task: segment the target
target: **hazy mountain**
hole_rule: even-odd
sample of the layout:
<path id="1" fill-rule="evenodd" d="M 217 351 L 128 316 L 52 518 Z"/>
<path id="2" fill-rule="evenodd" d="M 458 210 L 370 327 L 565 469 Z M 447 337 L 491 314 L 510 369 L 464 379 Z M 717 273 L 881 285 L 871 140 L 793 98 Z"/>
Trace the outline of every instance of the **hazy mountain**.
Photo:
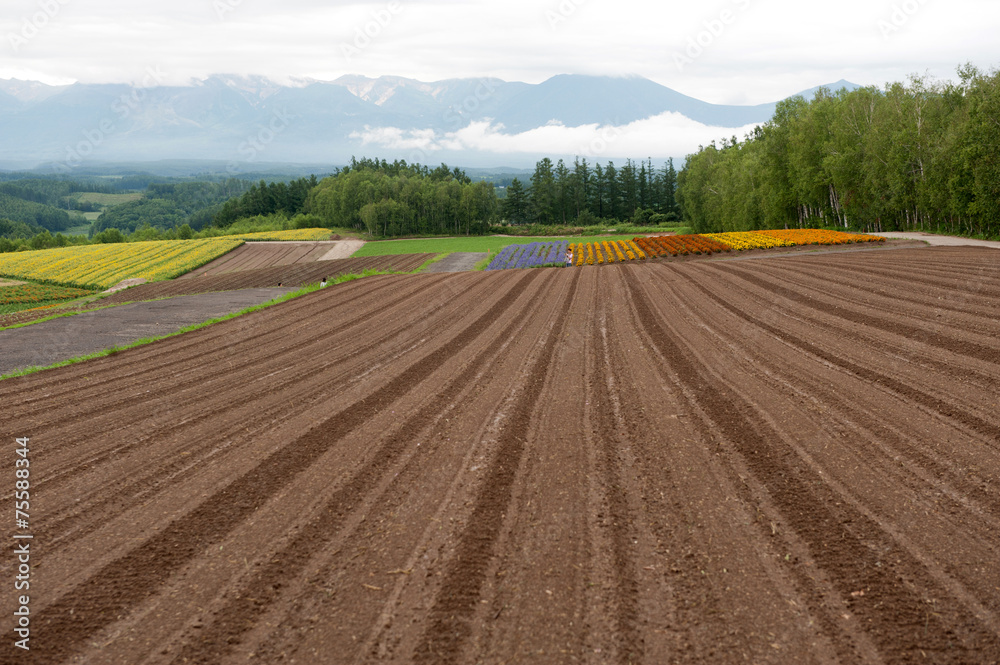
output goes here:
<path id="1" fill-rule="evenodd" d="M 218 75 L 188 86 L 144 87 L 82 84 L 55 86 L 16 80 L 0 80 L 0 166 L 52 163 L 55 167 L 76 168 L 88 162 L 153 161 L 175 159 L 221 160 L 237 169 L 260 162 L 343 163 L 353 155 L 408 158 L 405 147 L 392 149 L 365 144 L 350 135 L 373 128 L 402 134 L 422 132 L 440 136 L 463 129 L 471 122 L 487 120 L 510 135 L 549 125 L 622 125 L 672 111 L 710 127 L 738 127 L 767 121 L 776 105 L 738 106 L 714 105 L 682 94 L 647 79 L 561 75 L 536 85 L 492 79 L 455 79 L 428 83 L 389 75 L 375 79 L 348 75 L 331 82 L 301 80 L 285 86 L 261 77 Z M 461 152 L 461 162 L 470 166 L 520 161 L 489 153 L 473 155 Z M 456 155 L 443 151 L 430 153 L 427 162 L 455 160 Z M 857 87 L 842 81 L 829 87 Z M 811 98 L 815 89 L 803 93 Z"/>

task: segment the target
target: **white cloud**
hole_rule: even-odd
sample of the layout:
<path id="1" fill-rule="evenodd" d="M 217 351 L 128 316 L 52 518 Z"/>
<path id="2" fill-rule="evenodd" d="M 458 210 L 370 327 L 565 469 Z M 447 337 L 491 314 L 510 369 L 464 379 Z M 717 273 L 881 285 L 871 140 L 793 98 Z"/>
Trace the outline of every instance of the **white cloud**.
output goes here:
<path id="1" fill-rule="evenodd" d="M 634 0 L 398 0 L 400 11 L 359 56 L 346 61 L 339 46 L 353 39 L 358 29 L 387 8 L 390 0 L 333 3 L 317 0 L 155 0 L 123 6 L 119 0 L 7 0 L 0 21 L 0 77 L 16 76 L 51 81 L 116 82 L 136 80 L 151 65 L 168 73 L 173 84 L 218 73 L 260 74 L 281 80 L 303 75 L 329 80 L 351 72 L 371 76 L 391 74 L 426 80 L 489 76 L 536 83 L 559 73 L 639 74 L 682 92 L 715 103 L 764 103 L 818 84 L 848 78 L 859 84 L 878 84 L 927 71 L 938 77 L 954 77 L 954 67 L 967 60 L 986 68 L 1000 64 L 994 44 L 1000 21 L 1000 3 L 992 0 L 842 0 L 836 4 L 781 0 L 718 0 L 712 3 Z M 726 10 L 733 16 L 694 63 L 678 72 L 672 55 L 714 25 Z M 31 40 L 15 52 L 4 37 L 19 33 L 44 4 L 61 6 Z M 899 7 L 907 16 L 887 40 L 879 29 L 879 21 L 890 21 Z"/>
<path id="2" fill-rule="evenodd" d="M 503 125 L 485 121 L 473 122 L 461 129 L 449 132 L 436 132 L 432 130 L 405 130 L 393 127 L 366 128 L 363 132 L 351 133 L 350 138 L 361 141 L 365 145 L 390 150 L 428 156 L 440 151 L 479 151 L 497 154 L 546 154 L 554 156 L 608 158 L 621 156 L 663 158 L 696 152 L 700 137 L 728 138 L 734 135 L 741 139 L 753 129 L 753 125 L 734 128 L 709 127 L 676 113 L 664 113 L 653 117 L 621 126 L 590 124 L 573 127 L 552 124 L 516 134 L 505 133 Z"/>

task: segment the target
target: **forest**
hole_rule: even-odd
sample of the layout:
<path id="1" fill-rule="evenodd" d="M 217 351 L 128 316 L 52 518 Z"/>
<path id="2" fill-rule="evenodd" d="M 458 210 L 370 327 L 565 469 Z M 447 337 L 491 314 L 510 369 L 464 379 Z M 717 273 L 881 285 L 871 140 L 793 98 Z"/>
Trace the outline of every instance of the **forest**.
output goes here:
<path id="1" fill-rule="evenodd" d="M 681 219 L 675 195 L 677 175 L 671 159 L 660 169 L 655 169 L 651 160 L 636 163 L 629 159 L 618 169 L 613 163 L 589 165 L 586 159 L 577 158 L 570 169 L 562 159 L 555 163 L 546 158 L 538 162 L 527 186 L 515 178 L 506 189 L 502 208 L 505 221 L 514 224 L 531 223 L 587 226 L 625 221 L 640 225 L 668 223 Z"/>
<path id="2" fill-rule="evenodd" d="M 443 164 L 435 169 L 398 160 L 394 162 L 352 158 L 352 162 L 318 184 L 309 194 L 305 207 L 306 212 L 316 215 L 328 226 L 353 229 L 384 237 L 431 234 L 481 234 L 487 232 L 490 223 L 497 219 L 499 210 L 494 185 L 483 181 L 475 183 L 460 169 L 450 169 Z"/>
<path id="3" fill-rule="evenodd" d="M 252 185 L 244 179 L 229 178 L 218 182 L 197 181 L 193 182 L 164 182 L 148 184 L 141 198 L 109 208 L 94 222 L 90 232 L 90 236 L 113 227 L 129 234 L 145 226 L 165 230 L 179 227 L 187 223 L 195 231 L 210 226 L 228 202 L 246 192 Z"/>
<path id="4" fill-rule="evenodd" d="M 677 197 L 687 223 L 698 232 L 733 231 L 772 228 L 831 226 L 871 231 L 916 230 L 983 237 L 1000 236 L 1000 72 L 984 73 L 968 65 L 958 69 L 958 82 L 935 83 L 914 75 L 908 82 L 833 93 L 822 89 L 810 103 L 798 96 L 780 103 L 772 119 L 741 141 L 733 137 L 689 155 L 678 177 Z"/>
<path id="5" fill-rule="evenodd" d="M 569 168 L 562 159 L 555 163 L 546 157 L 538 162 L 526 184 L 516 177 L 498 191 L 494 182 L 473 182 L 462 170 L 442 165 L 435 168 L 400 161 L 356 160 L 319 184 L 310 193 L 303 210 L 317 216 L 328 226 L 350 228 L 379 236 L 487 233 L 499 223 L 586 226 L 627 221 L 643 225 L 673 222 L 680 218 L 675 195 L 677 174 L 670 160 L 658 171 L 651 162 L 636 163 L 628 159 L 619 169 L 611 162 L 603 166 L 578 159 Z"/>

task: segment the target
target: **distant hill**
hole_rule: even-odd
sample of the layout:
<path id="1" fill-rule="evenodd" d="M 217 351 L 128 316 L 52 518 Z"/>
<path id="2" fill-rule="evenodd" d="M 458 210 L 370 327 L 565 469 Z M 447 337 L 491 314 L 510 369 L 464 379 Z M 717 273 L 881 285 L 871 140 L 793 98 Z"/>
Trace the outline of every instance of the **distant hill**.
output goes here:
<path id="1" fill-rule="evenodd" d="M 389 75 L 375 79 L 348 75 L 331 82 L 304 80 L 284 86 L 264 78 L 218 75 L 188 86 L 143 87 L 84 84 L 57 86 L 14 80 L 0 80 L 0 122 L 4 137 L 0 145 L 0 168 L 19 168 L 47 163 L 70 170 L 95 162 L 146 162 L 168 160 L 219 160 L 238 170 L 264 162 L 344 164 L 351 156 L 408 157 L 367 145 L 350 135 L 371 128 L 393 128 L 404 131 L 455 132 L 473 122 L 488 119 L 507 133 L 519 133 L 554 123 L 570 127 L 592 124 L 622 125 L 672 111 L 708 126 L 731 128 L 764 122 L 772 115 L 775 103 L 752 106 L 714 105 L 685 95 L 644 78 L 559 75 L 537 85 L 493 79 L 455 79 L 428 83 Z M 475 155 L 434 152 L 426 161 L 452 161 L 475 166 L 517 161 L 494 154 Z M 843 81 L 828 87 L 858 87 Z M 801 93 L 811 98 L 816 88 Z"/>

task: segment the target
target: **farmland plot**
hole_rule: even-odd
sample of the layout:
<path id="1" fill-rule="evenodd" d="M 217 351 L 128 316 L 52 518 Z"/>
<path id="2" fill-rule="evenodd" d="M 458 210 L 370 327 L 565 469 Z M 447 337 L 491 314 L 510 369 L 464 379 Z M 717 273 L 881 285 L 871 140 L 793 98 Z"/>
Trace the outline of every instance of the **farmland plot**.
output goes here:
<path id="1" fill-rule="evenodd" d="M 586 270 L 540 270 L 376 277 L 329 288 L 264 311 L 111 357 L 0 383 L 3 437 L 31 437 L 34 543 L 44 544 L 32 592 L 32 659 L 38 662 L 166 663 L 275 662 L 504 663 L 992 663 L 1000 659 L 1000 492 L 1000 385 L 1000 267 L 994 250 L 940 248 L 731 262 L 634 262 Z M 0 630 L 12 635 L 12 594 L 5 594 Z"/>

